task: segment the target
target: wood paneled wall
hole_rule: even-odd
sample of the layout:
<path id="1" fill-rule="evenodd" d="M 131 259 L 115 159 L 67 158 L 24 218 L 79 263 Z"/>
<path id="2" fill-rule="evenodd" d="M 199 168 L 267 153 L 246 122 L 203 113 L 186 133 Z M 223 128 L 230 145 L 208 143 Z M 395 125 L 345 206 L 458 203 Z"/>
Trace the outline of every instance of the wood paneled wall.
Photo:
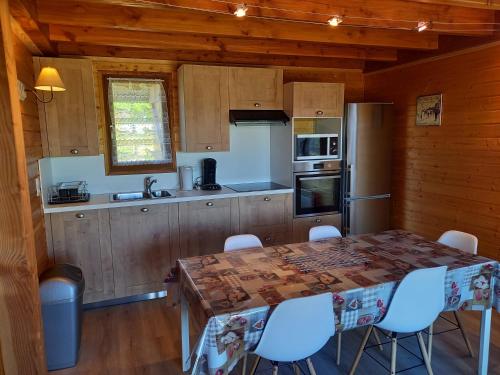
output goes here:
<path id="1" fill-rule="evenodd" d="M 49 264 L 49 258 L 47 252 L 47 242 L 45 236 L 45 230 L 44 217 L 42 209 L 41 197 L 37 196 L 36 180 L 39 178 L 39 171 L 38 162 L 42 157 L 42 147 L 38 109 L 34 96 L 28 92 L 26 99 L 20 102 L 21 106 L 23 131 L 25 147 L 28 177 L 30 200 L 37 257 L 38 273 L 43 272 Z M 25 84 L 26 88 L 33 88 L 34 84 L 34 75 L 32 54 L 18 37 L 14 35 L 13 40 L 16 65 L 18 79 Z"/>
<path id="2" fill-rule="evenodd" d="M 500 260 L 500 53 L 500 44 L 489 46 L 434 60 L 377 73 L 367 74 L 365 78 L 365 100 L 370 101 L 394 101 L 396 112 L 393 143 L 393 181 L 392 185 L 393 201 L 392 223 L 394 227 L 407 229 L 424 235 L 430 239 L 436 239 L 444 230 L 455 229 L 472 233 L 479 237 L 479 254 Z M 443 93 L 442 125 L 438 127 L 415 126 L 416 96 Z"/>

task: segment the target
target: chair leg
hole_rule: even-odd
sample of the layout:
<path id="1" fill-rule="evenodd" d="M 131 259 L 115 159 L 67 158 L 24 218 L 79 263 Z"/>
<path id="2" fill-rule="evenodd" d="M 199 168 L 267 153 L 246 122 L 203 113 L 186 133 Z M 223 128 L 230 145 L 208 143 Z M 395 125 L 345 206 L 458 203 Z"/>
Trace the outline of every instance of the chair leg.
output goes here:
<path id="1" fill-rule="evenodd" d="M 341 357 L 341 348 L 342 332 L 339 332 L 337 336 L 338 336 L 337 341 L 337 355 L 336 362 L 338 366 L 340 365 Z"/>
<path id="2" fill-rule="evenodd" d="M 428 329 L 427 348 L 427 352 L 428 354 L 429 362 L 431 362 L 432 354 L 433 336 L 433 324 L 431 324 Z"/>
<path id="3" fill-rule="evenodd" d="M 298 367 L 297 363 L 293 362 L 292 364 L 294 372 L 294 375 L 301 375 L 301 372 L 299 366 Z"/>
<path id="4" fill-rule="evenodd" d="M 278 365 L 276 364 L 273 365 L 273 370 L 272 375 L 278 375 Z"/>
<path id="5" fill-rule="evenodd" d="M 455 311 L 454 310 L 454 315 L 457 322 L 457 324 L 461 332 L 469 352 L 469 354 L 473 359 L 474 357 L 474 352 L 471 344 L 467 335 L 465 331 L 461 320 L 457 312 Z"/>
<path id="6" fill-rule="evenodd" d="M 396 368 L 397 360 L 396 362 L 397 354 L 397 335 L 396 333 L 392 333 L 391 344 L 391 369 L 390 371 L 391 375 L 395 375 L 396 373 Z"/>
<path id="7" fill-rule="evenodd" d="M 433 373 L 431 365 L 430 360 L 427 353 L 424 342 L 421 332 L 417 332 L 417 337 L 422 356 L 427 370 L 428 375 L 433 375 Z"/>
<path id="8" fill-rule="evenodd" d="M 370 335 L 373 330 L 373 326 L 369 326 L 367 329 L 363 338 L 360 346 L 355 358 L 353 364 L 349 373 L 349 375 L 354 375 L 357 368 L 363 352 Z"/>
<path id="9" fill-rule="evenodd" d="M 383 347 L 381 342 L 380 337 L 377 331 L 377 329 L 373 329 L 374 336 L 377 343 L 380 351 L 383 351 Z"/>
<path id="10" fill-rule="evenodd" d="M 260 356 L 256 356 L 256 358 L 252 367 L 250 371 L 250 375 L 254 375 L 258 366 L 260 362 L 261 358 Z"/>
<path id="11" fill-rule="evenodd" d="M 311 375 L 316 375 L 316 373 L 315 369 L 311 360 L 311 358 L 307 358 L 306 361 L 310 374 Z"/>
<path id="12" fill-rule="evenodd" d="M 246 352 L 243 358 L 242 375 L 246 375 L 247 369 L 247 365 L 248 355 Z"/>

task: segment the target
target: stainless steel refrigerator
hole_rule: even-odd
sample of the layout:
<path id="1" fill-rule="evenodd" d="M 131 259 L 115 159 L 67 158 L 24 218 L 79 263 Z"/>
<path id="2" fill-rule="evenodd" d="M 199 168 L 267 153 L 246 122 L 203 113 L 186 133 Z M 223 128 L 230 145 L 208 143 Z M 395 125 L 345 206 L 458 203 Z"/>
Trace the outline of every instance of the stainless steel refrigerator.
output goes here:
<path id="1" fill-rule="evenodd" d="M 343 229 L 346 234 L 357 234 L 377 232 L 389 229 L 390 223 L 391 169 L 391 153 L 393 113 L 393 105 L 377 103 L 349 103 L 346 107 L 346 115 L 345 148 L 343 176 Z"/>

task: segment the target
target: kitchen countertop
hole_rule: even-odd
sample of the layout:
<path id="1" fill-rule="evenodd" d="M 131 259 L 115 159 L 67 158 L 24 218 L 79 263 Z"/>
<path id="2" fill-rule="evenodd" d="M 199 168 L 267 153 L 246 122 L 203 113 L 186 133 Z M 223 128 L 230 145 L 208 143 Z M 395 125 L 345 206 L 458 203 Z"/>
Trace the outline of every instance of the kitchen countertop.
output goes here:
<path id="1" fill-rule="evenodd" d="M 146 199 L 123 201 L 111 201 L 109 195 L 113 193 L 103 194 L 97 194 L 91 195 L 89 202 L 49 205 L 45 201 L 43 208 L 44 213 L 55 213 L 102 209 L 123 207 L 152 205 L 156 204 L 175 203 L 200 200 L 212 199 L 233 198 L 249 196 L 294 193 L 292 188 L 272 190 L 245 192 L 236 192 L 222 185 L 222 190 L 216 191 L 195 190 L 189 191 L 183 191 L 172 189 L 167 189 L 173 197 L 150 199 Z"/>

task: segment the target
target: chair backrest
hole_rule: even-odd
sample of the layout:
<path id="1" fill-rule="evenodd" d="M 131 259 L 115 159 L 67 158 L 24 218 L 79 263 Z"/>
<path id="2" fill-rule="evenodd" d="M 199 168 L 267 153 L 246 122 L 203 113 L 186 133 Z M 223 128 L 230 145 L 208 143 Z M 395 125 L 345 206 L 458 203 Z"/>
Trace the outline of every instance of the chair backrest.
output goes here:
<path id="1" fill-rule="evenodd" d="M 298 361 L 309 357 L 321 349 L 335 333 L 335 318 L 333 308 L 333 296 L 331 292 L 323 294 L 286 300 L 279 304 L 269 318 L 255 352 L 259 356 L 272 361 L 285 362 Z"/>
<path id="2" fill-rule="evenodd" d="M 327 225 L 323 225 L 321 226 L 317 226 L 310 228 L 309 233 L 309 241 L 316 241 L 329 238 L 341 237 L 342 236 L 340 232 L 335 226 Z"/>
<path id="3" fill-rule="evenodd" d="M 478 242 L 478 238 L 471 234 L 464 232 L 454 230 L 450 230 L 443 233 L 438 240 L 439 243 L 458 249 L 471 254 L 476 255 L 477 253 Z"/>
<path id="4" fill-rule="evenodd" d="M 224 248 L 225 252 L 236 250 L 252 248 L 258 248 L 258 247 L 262 248 L 263 246 L 259 238 L 254 235 L 250 234 L 243 234 L 241 235 L 237 235 L 228 237 L 225 241 Z"/>
<path id="5" fill-rule="evenodd" d="M 445 278 L 447 266 L 421 269 L 410 272 L 400 283 L 391 301 L 386 314 L 382 321 L 375 325 L 381 328 L 392 332 L 403 333 L 418 332 L 431 325 L 443 310 L 445 305 Z"/>

